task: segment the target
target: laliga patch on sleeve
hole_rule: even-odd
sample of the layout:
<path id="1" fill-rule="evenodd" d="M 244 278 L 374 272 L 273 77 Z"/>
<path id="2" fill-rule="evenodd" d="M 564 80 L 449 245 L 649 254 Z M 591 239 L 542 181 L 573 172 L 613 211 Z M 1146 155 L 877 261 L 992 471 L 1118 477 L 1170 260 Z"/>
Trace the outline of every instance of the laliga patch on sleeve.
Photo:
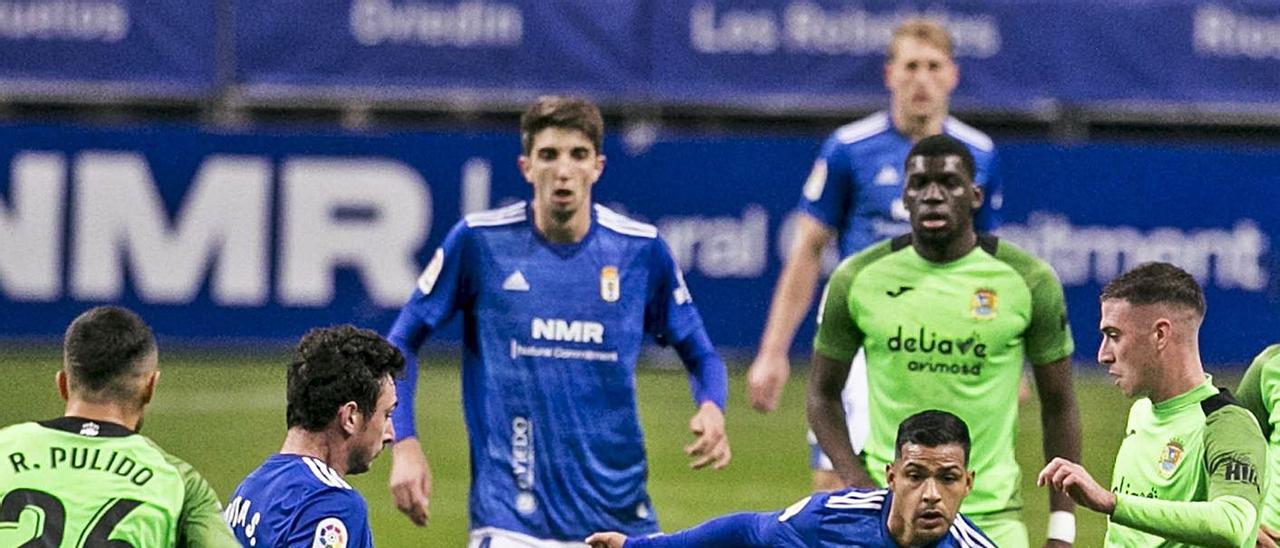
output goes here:
<path id="1" fill-rule="evenodd" d="M 442 248 L 437 248 L 430 262 L 417 280 L 417 286 L 424 295 L 430 294 L 435 284 L 442 269 L 444 257 Z"/>
<path id="2" fill-rule="evenodd" d="M 329 517 L 320 521 L 315 532 L 312 548 L 345 548 L 349 539 L 348 533 L 344 523 L 341 519 L 334 517 Z"/>

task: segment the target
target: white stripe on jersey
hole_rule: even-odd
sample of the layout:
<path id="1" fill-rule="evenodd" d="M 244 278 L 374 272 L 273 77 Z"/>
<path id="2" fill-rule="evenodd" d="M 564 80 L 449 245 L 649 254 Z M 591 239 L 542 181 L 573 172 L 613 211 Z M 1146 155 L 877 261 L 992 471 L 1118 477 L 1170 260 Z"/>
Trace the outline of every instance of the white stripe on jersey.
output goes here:
<path id="1" fill-rule="evenodd" d="M 976 531 L 964 520 L 962 516 L 957 515 L 950 529 L 952 536 L 956 539 L 958 544 L 963 548 L 995 548 L 995 545 L 983 537 L 982 534 Z"/>
<path id="2" fill-rule="evenodd" d="M 844 144 L 850 144 L 865 139 L 888 129 L 889 125 L 889 113 L 881 111 L 867 117 L 838 128 L 834 133 L 837 140 Z"/>
<path id="3" fill-rule="evenodd" d="M 828 499 L 825 504 L 826 508 L 845 509 L 879 509 L 883 507 L 883 502 L 886 495 L 886 491 L 880 490 L 869 492 L 850 492 L 837 496 L 833 496 Z"/>
<path id="4" fill-rule="evenodd" d="M 653 225 L 634 220 L 620 214 L 600 204 L 596 204 L 597 219 L 600 224 L 622 234 L 647 238 L 657 238 L 657 228 Z"/>
<path id="5" fill-rule="evenodd" d="M 485 527 L 483 528 L 470 530 L 468 548 L 476 548 L 484 544 L 486 538 L 491 542 L 487 545 L 491 548 L 581 548 L 585 546 L 582 542 L 570 542 L 542 539 L 516 532 L 494 527 Z"/>
<path id="6" fill-rule="evenodd" d="M 471 227 L 497 226 L 511 224 L 525 220 L 526 216 L 526 202 L 522 201 L 501 208 L 469 214 L 465 216 L 465 223 Z"/>
<path id="7" fill-rule="evenodd" d="M 991 138 L 979 130 L 968 125 L 953 117 L 948 117 L 944 123 L 944 131 L 956 138 L 984 152 L 992 152 L 994 148 L 994 144 Z"/>
<path id="8" fill-rule="evenodd" d="M 303 462 L 306 464 L 314 476 L 323 483 L 331 487 L 346 489 L 353 489 L 350 485 L 342 479 L 340 475 L 326 464 L 312 457 L 302 457 Z"/>

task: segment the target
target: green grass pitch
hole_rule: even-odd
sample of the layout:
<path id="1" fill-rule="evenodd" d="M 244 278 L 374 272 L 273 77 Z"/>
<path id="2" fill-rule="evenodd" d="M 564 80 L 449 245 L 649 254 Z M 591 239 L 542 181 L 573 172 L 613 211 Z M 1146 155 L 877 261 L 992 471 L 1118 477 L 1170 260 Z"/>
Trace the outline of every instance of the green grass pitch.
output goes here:
<path id="1" fill-rule="evenodd" d="M 639 375 L 639 397 L 650 462 L 650 489 L 663 530 L 674 531 L 732 511 L 781 509 L 809 493 L 803 405 L 804 376 L 792 377 L 780 410 L 766 416 L 748 409 L 741 368 L 731 374 L 727 425 L 734 461 L 723 471 L 691 471 L 681 449 L 691 439 L 686 424 L 693 411 L 684 374 L 679 371 L 643 369 Z M 279 447 L 284 435 L 284 355 L 194 357 L 190 354 L 162 355 L 162 374 L 157 396 L 146 417 L 143 432 L 202 471 L 225 501 L 239 480 Z M 426 362 L 419 385 L 418 421 L 434 477 L 430 525 L 417 529 L 394 509 L 387 489 L 388 455 L 380 456 L 369 473 L 347 479 L 368 498 L 375 541 L 382 546 L 462 546 L 466 540 L 468 472 L 466 436 L 461 417 L 458 361 L 451 356 Z M 0 359 L 5 378 L 0 385 L 0 425 L 61 415 L 62 407 L 52 381 L 61 359 L 57 351 L 6 352 Z M 1085 466 L 1105 485 L 1109 484 L 1112 459 L 1120 441 L 1129 403 L 1102 375 L 1082 373 L 1077 367 L 1076 387 L 1083 418 Z M 1018 459 L 1023 468 L 1025 516 L 1035 546 L 1043 537 L 1047 511 L 1047 496 L 1033 481 L 1042 464 L 1038 405 L 1033 400 L 1021 408 Z M 1105 526 L 1104 518 L 1083 510 L 1078 512 L 1078 545 L 1099 545 Z M 1235 377 L 1219 383 L 1235 388 Z"/>

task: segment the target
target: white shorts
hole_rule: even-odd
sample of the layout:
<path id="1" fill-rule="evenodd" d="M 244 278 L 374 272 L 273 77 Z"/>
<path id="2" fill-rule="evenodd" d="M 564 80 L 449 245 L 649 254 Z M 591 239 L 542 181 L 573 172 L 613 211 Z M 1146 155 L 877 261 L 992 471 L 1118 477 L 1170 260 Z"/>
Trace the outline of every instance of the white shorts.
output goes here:
<path id="1" fill-rule="evenodd" d="M 521 533 L 493 527 L 486 527 L 479 529 L 471 530 L 469 534 L 468 548 L 585 548 L 588 546 L 583 542 L 571 542 L 541 539 Z"/>
<path id="2" fill-rule="evenodd" d="M 864 350 L 860 349 L 852 361 L 850 371 L 841 395 L 847 424 L 849 437 L 855 453 L 859 454 L 863 451 L 870 427 L 866 357 Z M 811 470 L 833 471 L 833 467 L 829 458 L 822 451 L 813 432 L 809 429 L 807 436 L 811 451 Z"/>

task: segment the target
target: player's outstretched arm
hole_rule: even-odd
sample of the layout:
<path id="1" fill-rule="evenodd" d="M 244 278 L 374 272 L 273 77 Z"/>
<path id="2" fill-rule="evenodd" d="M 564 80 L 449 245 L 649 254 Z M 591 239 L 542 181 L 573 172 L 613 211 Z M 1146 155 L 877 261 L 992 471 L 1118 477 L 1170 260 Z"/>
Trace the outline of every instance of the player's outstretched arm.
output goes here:
<path id="1" fill-rule="evenodd" d="M 593 548 L 692 548 L 708 546 L 731 546 L 743 548 L 763 548 L 776 545 L 774 541 L 779 526 L 778 513 L 739 513 L 713 519 L 696 527 L 668 535 L 660 535 L 643 538 L 629 538 L 617 532 L 596 533 L 587 538 L 585 542 Z"/>
<path id="2" fill-rule="evenodd" d="M 694 469 L 701 469 L 710 466 L 717 471 L 723 468 L 732 460 L 728 437 L 725 431 L 725 424 L 723 412 L 714 402 L 706 401 L 701 404 L 698 410 L 689 422 L 690 431 L 695 437 L 694 442 L 684 448 L 685 453 L 693 459 L 689 466 Z"/>
<path id="3" fill-rule="evenodd" d="M 417 526 L 425 526 L 429 519 L 429 505 L 432 488 L 432 477 L 426 457 L 417 438 L 413 437 L 400 440 L 392 446 L 392 460 L 389 485 L 396 507 L 410 519 Z"/>
<path id="4" fill-rule="evenodd" d="M 862 487 L 877 487 L 865 469 L 865 465 L 856 455 L 848 436 L 847 424 L 841 394 L 850 370 L 850 363 L 828 358 L 815 351 L 812 356 L 810 378 L 807 394 L 807 419 L 823 451 L 830 457 L 834 469 L 847 486 Z"/>
<path id="5" fill-rule="evenodd" d="M 749 401 L 754 408 L 762 412 L 769 412 L 777 408 L 790 371 L 788 356 L 796 331 L 809 309 L 821 270 L 821 254 L 835 232 L 810 215 L 798 215 L 796 235 L 775 287 L 759 349 L 747 375 L 747 389 Z"/>

